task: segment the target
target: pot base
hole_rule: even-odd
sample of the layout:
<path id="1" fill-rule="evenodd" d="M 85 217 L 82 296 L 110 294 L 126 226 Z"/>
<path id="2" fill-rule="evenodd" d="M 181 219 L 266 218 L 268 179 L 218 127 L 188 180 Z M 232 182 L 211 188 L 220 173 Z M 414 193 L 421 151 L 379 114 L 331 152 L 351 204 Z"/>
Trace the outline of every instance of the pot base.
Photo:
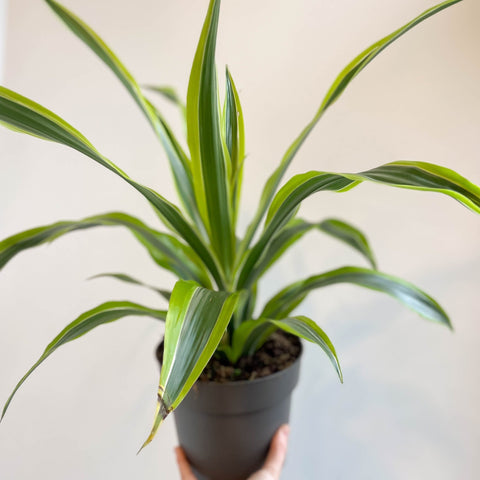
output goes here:
<path id="1" fill-rule="evenodd" d="M 267 455 L 272 437 L 280 426 L 289 421 L 290 403 L 290 395 L 284 400 L 272 407 L 243 415 L 223 416 L 199 415 L 195 412 L 188 409 L 179 407 L 174 414 L 177 431 L 181 437 L 180 443 L 196 473 L 199 480 L 244 480 L 250 475 L 261 468 Z M 201 436 L 201 443 L 197 444 L 199 432 Z M 218 450 L 211 446 L 218 445 Z"/>
<path id="2" fill-rule="evenodd" d="M 300 362 L 298 358 L 291 366 L 270 376 L 250 381 L 231 382 L 222 384 L 216 383 L 198 382 L 175 411 L 174 415 L 179 441 L 199 479 L 200 480 L 244 480 L 261 467 L 266 457 L 272 437 L 282 424 L 288 423 L 292 391 L 298 380 Z"/>

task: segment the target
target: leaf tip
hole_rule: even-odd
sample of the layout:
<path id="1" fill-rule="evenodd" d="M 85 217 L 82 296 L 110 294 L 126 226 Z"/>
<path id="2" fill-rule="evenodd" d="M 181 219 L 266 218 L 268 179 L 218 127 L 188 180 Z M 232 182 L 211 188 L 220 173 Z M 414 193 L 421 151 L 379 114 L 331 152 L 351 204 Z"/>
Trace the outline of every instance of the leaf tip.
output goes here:
<path id="1" fill-rule="evenodd" d="M 6 414 L 6 413 L 11 401 L 11 396 L 7 401 L 3 408 L 3 409 L 0 416 L 0 425 L 3 420 Z"/>
<path id="2" fill-rule="evenodd" d="M 161 387 L 160 388 L 157 397 L 157 405 L 155 415 L 154 423 L 150 433 L 148 437 L 138 451 L 137 455 L 153 440 L 160 425 L 165 419 L 172 410 L 168 408 L 163 399 L 162 393 L 163 391 Z"/>
<path id="3" fill-rule="evenodd" d="M 339 364 L 338 363 L 338 368 L 337 372 L 339 377 L 340 382 L 343 386 L 344 383 L 344 380 L 343 373 L 341 369 Z"/>
<path id="4" fill-rule="evenodd" d="M 4 418 L 8 408 L 10 404 L 11 398 L 11 396 L 7 401 L 3 408 L 3 409 L 0 416 L 0 423 L 2 422 Z"/>
<path id="5" fill-rule="evenodd" d="M 142 445 L 138 451 L 137 451 L 136 455 L 138 456 L 146 446 L 150 443 L 147 438 L 147 440 L 142 444 Z"/>
<path id="6" fill-rule="evenodd" d="M 454 328 L 452 323 L 449 317 L 446 312 L 442 309 L 441 312 L 441 323 L 447 327 L 451 332 L 454 332 Z"/>

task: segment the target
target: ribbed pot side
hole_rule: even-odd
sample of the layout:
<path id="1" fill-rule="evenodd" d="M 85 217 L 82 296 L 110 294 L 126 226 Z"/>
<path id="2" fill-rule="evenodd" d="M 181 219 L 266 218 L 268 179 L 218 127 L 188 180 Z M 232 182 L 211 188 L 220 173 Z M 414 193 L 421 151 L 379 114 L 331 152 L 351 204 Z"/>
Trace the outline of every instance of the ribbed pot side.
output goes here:
<path id="1" fill-rule="evenodd" d="M 253 380 L 223 383 L 207 382 L 197 382 L 174 413 L 179 442 L 186 454 L 199 480 L 244 480 L 261 466 L 266 457 L 271 439 L 279 426 L 289 421 L 291 394 L 298 381 L 301 353 L 296 361 L 284 370 L 265 377 Z"/>

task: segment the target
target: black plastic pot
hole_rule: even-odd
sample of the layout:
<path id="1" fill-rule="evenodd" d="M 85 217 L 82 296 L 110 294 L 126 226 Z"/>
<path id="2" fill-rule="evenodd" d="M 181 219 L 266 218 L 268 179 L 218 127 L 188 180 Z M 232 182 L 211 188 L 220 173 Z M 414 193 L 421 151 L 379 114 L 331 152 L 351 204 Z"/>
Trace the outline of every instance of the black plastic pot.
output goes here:
<path id="1" fill-rule="evenodd" d="M 223 383 L 207 382 L 197 382 L 193 388 L 175 411 L 174 415 L 179 441 L 187 456 L 199 480 L 244 480 L 261 466 L 266 457 L 271 439 L 279 426 L 289 421 L 291 394 L 299 379 L 300 356 L 290 367 L 269 376 L 254 380 Z"/>

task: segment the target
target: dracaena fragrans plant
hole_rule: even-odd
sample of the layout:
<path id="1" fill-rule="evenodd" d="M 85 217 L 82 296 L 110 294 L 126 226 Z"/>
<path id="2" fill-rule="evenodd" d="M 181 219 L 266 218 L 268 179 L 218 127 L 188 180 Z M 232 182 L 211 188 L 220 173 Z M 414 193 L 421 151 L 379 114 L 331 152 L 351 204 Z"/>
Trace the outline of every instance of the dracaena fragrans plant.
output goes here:
<path id="1" fill-rule="evenodd" d="M 352 80 L 380 53 L 409 30 L 433 15 L 461 1 L 449 0 L 431 8 L 360 53 L 336 77 L 313 118 L 294 140 L 265 184 L 256 212 L 244 232 L 237 232 L 236 223 L 239 211 L 245 148 L 243 116 L 239 96 L 230 71 L 225 72 L 226 95 L 222 105 L 219 100 L 215 56 L 220 0 L 210 0 L 191 71 L 185 105 L 173 89 L 162 87 L 140 87 L 132 75 L 100 37 L 79 18 L 54 0 L 45 1 L 59 17 L 104 63 L 123 84 L 146 118 L 165 150 L 180 202 L 176 205 L 151 188 L 136 181 L 95 148 L 78 130 L 46 108 L 6 88 L 0 87 L 0 121 L 11 129 L 71 147 L 119 176 L 145 197 L 158 215 L 164 231 L 160 231 L 125 213 L 106 213 L 75 221 L 68 220 L 36 228 L 11 236 L 0 243 L 0 267 L 22 251 L 53 240 L 73 231 L 101 226 L 121 226 L 127 228 L 148 252 L 159 267 L 170 271 L 179 279 L 171 290 L 148 285 L 125 274 L 100 274 L 153 289 L 168 301 L 168 311 L 161 310 L 125 301 L 109 301 L 83 313 L 55 337 L 38 360 L 18 383 L 3 409 L 3 416 L 17 390 L 31 373 L 60 346 L 85 334 L 97 326 L 131 315 L 142 315 L 166 322 L 163 359 L 153 428 L 145 443 L 150 442 L 164 418 L 179 405 L 213 355 L 221 355 L 234 365 L 241 356 L 254 353 L 276 329 L 281 329 L 319 345 L 329 358 L 342 380 L 342 374 L 334 347 L 325 333 L 313 319 L 292 313 L 312 290 L 333 284 L 348 283 L 379 291 L 392 296 L 427 319 L 450 326 L 449 317 L 436 301 L 411 283 L 378 271 L 372 252 L 364 234 L 344 221 L 329 218 L 312 224 L 297 217 L 297 211 L 303 200 L 320 191 L 346 192 L 364 181 L 402 188 L 437 192 L 450 196 L 476 213 L 480 213 L 480 188 L 448 168 L 424 162 L 397 161 L 358 173 L 311 171 L 284 180 L 285 174 L 300 147 L 327 109 L 335 103 Z M 320 230 L 354 249 L 365 258 L 370 267 L 348 266 L 318 274 L 287 286 L 256 309 L 257 285 L 266 271 L 298 240 L 312 229 Z M 147 97 L 148 91 L 156 91 L 177 104 L 185 119 L 188 151 L 184 150 L 164 117 Z"/>

